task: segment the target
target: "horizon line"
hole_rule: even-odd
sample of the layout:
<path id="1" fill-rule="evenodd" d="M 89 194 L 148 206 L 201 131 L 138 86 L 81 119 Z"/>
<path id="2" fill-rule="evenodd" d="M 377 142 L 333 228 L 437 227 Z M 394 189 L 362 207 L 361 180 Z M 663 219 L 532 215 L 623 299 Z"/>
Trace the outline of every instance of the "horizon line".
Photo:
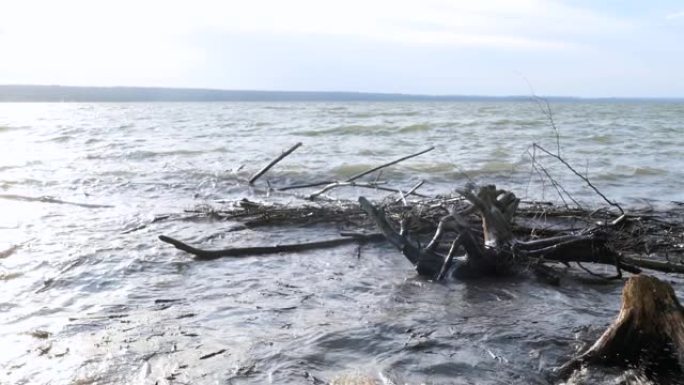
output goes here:
<path id="1" fill-rule="evenodd" d="M 14 97 L 17 98 L 16 91 L 38 90 L 91 91 L 136 91 L 140 92 L 153 91 L 185 93 L 186 97 L 194 93 L 195 99 L 200 95 L 196 93 L 210 93 L 216 96 L 223 94 L 224 98 L 230 96 L 235 99 L 238 93 L 266 96 L 316 96 L 316 100 L 323 101 L 325 96 L 338 96 L 359 97 L 358 100 L 367 100 L 363 97 L 374 99 L 390 100 L 395 99 L 407 100 L 446 101 L 460 99 L 492 99 L 527 100 L 543 99 L 562 101 L 593 101 L 597 100 L 630 101 L 684 101 L 684 96 L 589 96 L 517 94 L 498 95 L 494 94 L 437 94 L 373 91 L 308 90 L 278 90 L 256 89 L 233 89 L 202 87 L 141 86 L 120 85 L 112 86 L 92 86 L 52 84 L 0 84 L 0 101 L 12 101 L 12 95 L 4 95 L 3 90 L 11 89 L 15 93 Z M 23 93 L 19 101 L 28 101 L 32 98 L 54 98 L 56 95 L 30 95 Z M 191 101 L 193 100 L 184 100 L 178 95 L 168 100 L 170 95 L 164 98 L 157 94 L 161 101 Z M 208 99 L 196 101 L 213 101 L 206 95 L 202 95 Z M 290 101 L 308 101 L 302 98 Z M 147 95 L 148 99 L 155 95 Z M 349 101 L 355 100 L 349 97 Z M 88 95 L 78 95 L 83 97 Z"/>

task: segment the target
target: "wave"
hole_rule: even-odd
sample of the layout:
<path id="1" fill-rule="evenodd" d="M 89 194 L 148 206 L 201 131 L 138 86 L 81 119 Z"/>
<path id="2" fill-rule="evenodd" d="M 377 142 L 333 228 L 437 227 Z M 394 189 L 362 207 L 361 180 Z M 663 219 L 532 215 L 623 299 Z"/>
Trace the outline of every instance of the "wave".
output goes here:
<path id="1" fill-rule="evenodd" d="M 507 118 L 503 119 L 499 119 L 488 122 L 482 122 L 483 125 L 492 125 L 497 127 L 500 126 L 528 127 L 543 126 L 547 124 L 547 122 L 537 119 L 514 119 Z"/>
<path id="2" fill-rule="evenodd" d="M 94 204 L 75 202 L 61 200 L 53 197 L 47 196 L 35 197 L 18 195 L 14 194 L 0 194 L 0 199 L 3 199 L 19 201 L 34 202 L 61 204 L 77 206 L 87 208 L 111 208 L 115 206 L 110 205 L 98 204 Z"/>
<path id="3" fill-rule="evenodd" d="M 383 132 L 389 132 L 387 126 L 377 125 L 345 125 L 343 126 L 339 126 L 327 129 L 317 130 L 307 130 L 294 132 L 295 135 L 310 136 L 314 137 L 319 136 L 335 134 L 342 135 L 374 135 Z"/>
<path id="4" fill-rule="evenodd" d="M 614 142 L 614 139 L 612 135 L 608 134 L 597 134 L 589 137 L 588 140 L 597 143 L 602 144 L 606 144 Z"/>
<path id="5" fill-rule="evenodd" d="M 409 133 L 424 132 L 429 131 L 432 129 L 432 125 L 424 123 L 418 123 L 420 124 L 415 124 L 403 127 L 398 130 L 399 132 L 404 133 Z"/>
<path id="6" fill-rule="evenodd" d="M 26 162 L 23 164 L 6 165 L 0 166 L 0 172 L 15 169 L 19 169 L 27 167 L 31 167 L 41 165 L 43 164 L 43 162 L 39 160 L 34 160 Z"/>
<path id="7" fill-rule="evenodd" d="M 418 123 L 400 127 L 385 125 L 346 125 L 320 130 L 308 130 L 295 132 L 296 135 L 310 136 L 339 135 L 372 135 L 398 133 L 417 133 L 430 131 L 434 128 L 431 124 L 423 123 Z"/>
<path id="8" fill-rule="evenodd" d="M 221 147 L 213 149 L 191 150 L 182 150 L 184 149 L 165 151 L 152 151 L 142 150 L 122 152 L 114 154 L 88 154 L 85 158 L 89 160 L 120 158 L 131 159 L 145 159 L 157 157 L 176 156 L 174 155 L 188 156 L 201 155 L 209 153 L 224 153 L 227 151 L 225 147 Z"/>
<path id="9" fill-rule="evenodd" d="M 637 176 L 658 175 L 665 175 L 669 173 L 669 171 L 665 169 L 650 167 L 634 167 L 632 175 Z"/>
<path id="10" fill-rule="evenodd" d="M 377 166 L 377 164 L 365 163 L 356 163 L 354 164 L 344 164 L 340 166 L 335 167 L 330 170 L 333 175 L 342 177 L 354 175 L 369 169 L 373 167 Z"/>
<path id="11" fill-rule="evenodd" d="M 0 133 L 14 131 L 20 130 L 24 130 L 30 128 L 27 126 L 4 126 L 0 125 Z"/>
<path id="12" fill-rule="evenodd" d="M 414 176 L 417 174 L 429 174 L 432 178 L 441 179 L 461 179 L 466 175 L 471 177 L 480 176 L 503 175 L 509 175 L 520 169 L 520 165 L 516 163 L 512 163 L 504 161 L 491 161 L 482 163 L 481 167 L 477 167 L 465 170 L 461 168 L 458 164 L 451 162 L 431 162 L 409 163 L 402 165 L 398 168 L 386 169 L 384 171 L 385 175 L 393 180 Z M 330 172 L 334 177 L 343 178 L 362 172 L 376 166 L 376 163 L 354 163 L 352 164 L 345 164 L 331 169 Z"/>
<path id="13" fill-rule="evenodd" d="M 46 140 L 48 142 L 64 143 L 70 141 L 74 139 L 74 136 L 70 135 L 58 135 L 56 136 L 55 136 Z"/>
<path id="14" fill-rule="evenodd" d="M 423 113 L 424 112 L 418 111 L 405 111 L 401 112 L 388 112 L 378 113 L 377 116 L 390 117 L 408 117 L 417 116 Z"/>
<path id="15" fill-rule="evenodd" d="M 398 112 L 358 112 L 347 115 L 352 118 L 363 118 L 361 119 L 369 118 L 384 117 L 382 118 L 403 117 L 412 117 L 421 115 L 424 112 L 416 111 L 405 111 L 401 112 L 397 111 Z"/>
<path id="16" fill-rule="evenodd" d="M 435 173 L 435 174 L 453 171 L 453 170 L 457 169 L 456 165 L 450 162 L 433 162 L 429 163 L 420 163 L 412 165 L 408 164 L 406 168 L 412 171 L 428 173 Z"/>
<path id="17" fill-rule="evenodd" d="M 605 170 L 599 173 L 592 175 L 591 172 L 589 176 L 592 180 L 594 179 L 602 181 L 628 181 L 632 177 L 666 176 L 672 173 L 672 170 L 669 170 L 655 167 L 643 166 L 619 166 L 609 170 Z"/>

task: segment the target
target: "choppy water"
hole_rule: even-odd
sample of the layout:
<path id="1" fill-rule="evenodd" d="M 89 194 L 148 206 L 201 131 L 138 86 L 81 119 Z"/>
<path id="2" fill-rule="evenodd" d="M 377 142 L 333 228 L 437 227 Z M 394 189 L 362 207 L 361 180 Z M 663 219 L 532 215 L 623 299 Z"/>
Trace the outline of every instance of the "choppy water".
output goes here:
<path id="1" fill-rule="evenodd" d="M 384 383 L 471 384 L 547 383 L 549 370 L 573 353 L 580 343 L 591 340 L 617 313 L 620 283 L 599 285 L 570 280 L 558 289 L 523 278 L 494 281 L 433 283 L 418 279 L 401 254 L 384 245 L 364 246 L 359 259 L 353 246 L 324 251 L 200 263 L 156 240 L 159 234 L 173 235 L 206 247 L 239 246 L 318 238 L 335 233 L 335 229 L 267 229 L 226 232 L 234 223 L 203 221 L 165 221 L 131 232 L 160 214 L 179 213 L 198 204 L 246 196 L 260 198 L 236 180 L 252 173 L 284 149 L 301 140 L 305 145 L 264 177 L 275 186 L 339 178 L 433 145 L 434 151 L 384 171 L 382 178 L 404 189 L 425 178 L 424 193 L 447 192 L 471 179 L 505 185 L 528 199 L 556 200 L 556 192 L 531 172 L 527 150 L 534 141 L 555 152 L 556 135 L 535 103 L 238 103 L 142 104 L 0 104 L 0 252 L 18 244 L 18 250 L 0 261 L 0 384 L 165 384 L 305 384 L 362 374 L 383 379 Z M 644 103 L 565 103 L 552 106 L 560 137 L 562 155 L 610 197 L 628 205 L 652 205 L 666 208 L 670 201 L 683 201 L 684 157 L 684 104 Z M 571 174 L 548 157 L 541 159 L 550 171 L 581 203 L 603 205 Z M 338 195 L 351 198 L 366 191 L 343 190 Z M 681 299 L 681 280 L 673 281 Z"/>

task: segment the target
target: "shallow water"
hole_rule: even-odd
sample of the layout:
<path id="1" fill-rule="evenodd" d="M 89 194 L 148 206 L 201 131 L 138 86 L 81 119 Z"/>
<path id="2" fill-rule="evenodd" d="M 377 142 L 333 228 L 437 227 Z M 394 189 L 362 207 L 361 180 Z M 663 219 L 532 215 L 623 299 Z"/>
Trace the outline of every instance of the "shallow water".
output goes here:
<path id="1" fill-rule="evenodd" d="M 556 192 L 531 171 L 526 151 L 534 141 L 556 152 L 556 135 L 534 103 L 233 103 L 141 104 L 0 104 L 0 252 L 18 244 L 18 249 L 0 261 L 0 342 L 0 384 L 52 384 L 187 383 L 198 384 L 303 384 L 362 374 L 397 384 L 449 384 L 548 383 L 550 370 L 598 334 L 617 313 L 621 283 L 599 284 L 568 278 L 559 289 L 522 277 L 492 281 L 432 283 L 418 278 L 399 252 L 384 245 L 353 246 L 289 255 L 199 262 L 157 240 L 158 234 L 169 234 L 207 248 L 317 239 L 337 233 L 335 228 L 264 229 L 229 232 L 235 222 L 173 220 L 154 222 L 155 217 L 223 199 L 264 197 L 238 183 L 296 141 L 305 144 L 258 182 L 280 185 L 341 178 L 433 145 L 436 150 L 383 171 L 382 179 L 405 189 L 425 178 L 424 193 L 448 192 L 471 179 L 505 185 L 525 199 L 557 200 Z M 552 106 L 564 157 L 611 198 L 632 206 L 668 207 L 671 201 L 682 201 L 684 104 L 634 103 L 565 103 Z M 580 202 L 595 206 L 605 204 L 562 166 L 545 157 L 544 165 Z M 340 190 L 330 195 L 351 198 L 368 191 Z M 673 285 L 682 299 L 682 281 L 676 278 Z M 606 383 L 619 374 L 603 373 Z"/>

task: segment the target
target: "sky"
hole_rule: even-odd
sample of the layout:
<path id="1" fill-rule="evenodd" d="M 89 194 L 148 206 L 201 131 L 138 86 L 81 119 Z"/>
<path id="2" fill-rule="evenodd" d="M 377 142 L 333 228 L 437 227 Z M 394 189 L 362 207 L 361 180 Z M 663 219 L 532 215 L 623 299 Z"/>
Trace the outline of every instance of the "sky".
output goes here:
<path id="1" fill-rule="evenodd" d="M 556 0 L 200 0 L 98 0 L 7 0 L 0 2 L 0 84 L 39 84 L 92 86 L 149 86 L 229 89 L 378 92 L 422 94 L 579 96 L 588 97 L 684 97 L 684 1 Z"/>

